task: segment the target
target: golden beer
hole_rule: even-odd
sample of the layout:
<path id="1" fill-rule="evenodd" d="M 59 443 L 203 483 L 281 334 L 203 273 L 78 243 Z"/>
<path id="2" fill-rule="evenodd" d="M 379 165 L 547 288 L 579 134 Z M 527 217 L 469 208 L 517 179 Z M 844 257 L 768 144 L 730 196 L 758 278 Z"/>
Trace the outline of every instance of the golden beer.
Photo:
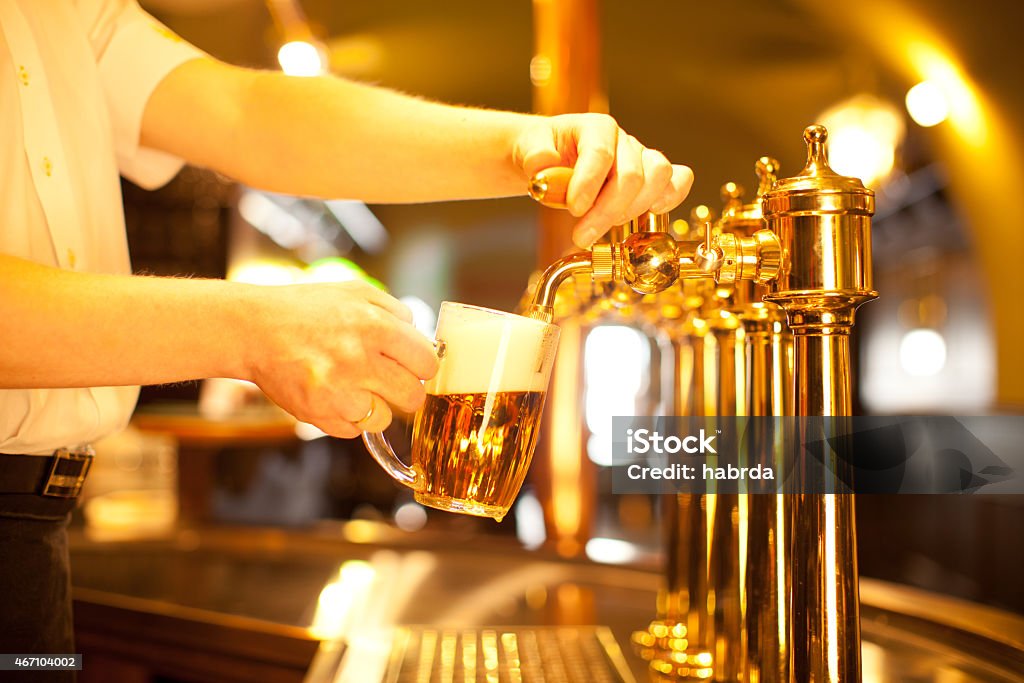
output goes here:
<path id="1" fill-rule="evenodd" d="M 414 496 L 420 503 L 434 507 L 493 517 L 500 521 L 511 506 L 525 478 L 538 435 L 545 393 L 538 391 L 505 392 L 429 395 L 414 420 L 412 458 L 413 468 L 425 484 Z"/>
<path id="2" fill-rule="evenodd" d="M 538 437 L 541 415 L 558 341 L 558 327 L 542 321 L 474 306 L 443 302 L 434 339 L 439 361 L 437 373 L 425 383 L 426 401 L 413 420 L 411 467 L 400 460 L 382 433 L 364 433 L 363 438 L 369 452 L 393 479 L 413 490 L 418 503 L 441 510 L 504 519 L 524 481 Z"/>

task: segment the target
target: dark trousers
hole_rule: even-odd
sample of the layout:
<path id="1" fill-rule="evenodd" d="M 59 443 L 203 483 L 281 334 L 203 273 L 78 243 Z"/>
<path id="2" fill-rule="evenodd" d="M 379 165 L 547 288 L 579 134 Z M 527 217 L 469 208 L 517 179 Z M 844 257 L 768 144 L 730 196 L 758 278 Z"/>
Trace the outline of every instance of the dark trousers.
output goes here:
<path id="1" fill-rule="evenodd" d="M 74 501 L 27 495 L 0 495 L 0 654 L 74 654 L 74 650 L 67 536 L 67 524 Z M 0 671 L 0 680 L 5 682 L 46 683 L 72 683 L 76 680 L 74 671 Z"/>

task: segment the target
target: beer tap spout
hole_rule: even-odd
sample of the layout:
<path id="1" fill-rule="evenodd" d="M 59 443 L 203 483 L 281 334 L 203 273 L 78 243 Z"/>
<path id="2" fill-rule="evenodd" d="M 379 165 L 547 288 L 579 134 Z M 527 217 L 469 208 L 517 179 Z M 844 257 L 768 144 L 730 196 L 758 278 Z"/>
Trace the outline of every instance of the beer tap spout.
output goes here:
<path id="1" fill-rule="evenodd" d="M 565 281 L 578 274 L 592 275 L 593 269 L 592 257 L 590 252 L 577 252 L 564 257 L 553 263 L 543 272 L 538 281 L 525 316 L 548 323 L 553 321 L 555 299 L 559 286 Z"/>

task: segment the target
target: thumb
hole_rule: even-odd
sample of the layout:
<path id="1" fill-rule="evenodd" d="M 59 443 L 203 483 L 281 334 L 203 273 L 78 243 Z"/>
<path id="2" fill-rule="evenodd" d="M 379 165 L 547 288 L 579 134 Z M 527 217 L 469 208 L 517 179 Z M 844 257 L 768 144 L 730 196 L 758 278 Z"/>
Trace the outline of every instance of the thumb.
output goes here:
<path id="1" fill-rule="evenodd" d="M 525 175 L 531 177 L 540 171 L 553 166 L 563 165 L 562 155 L 556 147 L 553 132 L 550 128 L 538 126 L 531 129 L 525 133 L 519 141 L 517 147 L 517 157 Z"/>

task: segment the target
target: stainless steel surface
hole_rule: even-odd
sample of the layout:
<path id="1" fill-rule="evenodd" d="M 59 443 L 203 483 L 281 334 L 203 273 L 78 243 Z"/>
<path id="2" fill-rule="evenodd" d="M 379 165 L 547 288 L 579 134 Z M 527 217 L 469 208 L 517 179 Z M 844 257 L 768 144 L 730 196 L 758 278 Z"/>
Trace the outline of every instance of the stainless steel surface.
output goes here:
<path id="1" fill-rule="evenodd" d="M 627 567 L 559 559 L 551 555 L 522 550 L 513 541 L 451 533 L 404 534 L 382 526 L 360 523 L 306 533 L 225 528 L 181 533 L 164 540 L 100 544 L 73 534 L 71 551 L 76 593 L 95 600 L 103 598 L 131 605 L 133 610 L 165 613 L 172 610 L 186 620 L 205 621 L 235 617 L 244 622 L 304 628 L 310 625 L 320 592 L 345 560 L 371 560 L 379 551 L 405 557 L 418 552 L 432 559 L 432 568 L 397 615 L 399 624 L 428 624 L 436 627 L 473 628 L 484 626 L 607 625 L 625 649 L 624 656 L 639 681 L 647 680 L 647 663 L 626 645 L 630 631 L 646 628 L 654 615 L 656 597 L 663 578 L 656 563 Z M 863 651 L 863 680 L 867 683 L 1010 683 L 1024 680 L 1024 617 L 925 592 L 866 579 L 861 580 Z"/>

